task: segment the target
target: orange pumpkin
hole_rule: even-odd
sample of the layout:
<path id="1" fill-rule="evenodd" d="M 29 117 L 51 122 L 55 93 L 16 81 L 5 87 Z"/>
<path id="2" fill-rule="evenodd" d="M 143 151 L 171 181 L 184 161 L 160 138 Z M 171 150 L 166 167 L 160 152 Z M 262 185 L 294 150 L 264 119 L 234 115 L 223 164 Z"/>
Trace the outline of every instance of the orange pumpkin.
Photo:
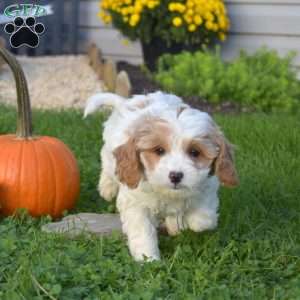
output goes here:
<path id="1" fill-rule="evenodd" d="M 16 82 L 18 106 L 18 123 L 16 135 L 4 135 L 0 136 L 0 212 L 4 215 L 10 215 L 15 213 L 17 209 L 24 208 L 33 216 L 50 215 L 53 217 L 57 217 L 61 216 L 64 210 L 68 210 L 74 207 L 77 198 L 79 194 L 79 187 L 80 183 L 78 166 L 75 157 L 66 145 L 56 138 L 44 136 L 34 136 L 32 133 L 32 123 L 30 101 L 26 79 L 22 69 L 14 56 L 4 49 L 0 47 L 0 54 L 12 69 Z"/>

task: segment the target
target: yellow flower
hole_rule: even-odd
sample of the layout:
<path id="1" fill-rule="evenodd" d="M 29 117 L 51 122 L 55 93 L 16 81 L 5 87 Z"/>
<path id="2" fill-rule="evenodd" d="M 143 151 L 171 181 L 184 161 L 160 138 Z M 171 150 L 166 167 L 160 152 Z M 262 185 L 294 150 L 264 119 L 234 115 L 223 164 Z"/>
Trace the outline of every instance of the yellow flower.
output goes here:
<path id="1" fill-rule="evenodd" d="M 182 25 L 182 19 L 180 17 L 177 17 L 173 18 L 172 22 L 175 27 L 178 27 Z"/>
<path id="2" fill-rule="evenodd" d="M 99 18 L 100 17 L 102 20 L 103 18 L 106 14 L 102 11 L 101 11 L 97 14 Z"/>
<path id="3" fill-rule="evenodd" d="M 218 36 L 219 36 L 219 38 L 221 41 L 225 41 L 226 39 L 226 34 L 222 32 L 220 32 Z"/>
<path id="4" fill-rule="evenodd" d="M 217 32 L 219 28 L 217 24 L 213 23 L 212 31 L 213 31 Z"/>
<path id="5" fill-rule="evenodd" d="M 175 10 L 181 13 L 183 13 L 184 12 L 186 8 L 185 5 L 184 5 L 180 3 L 176 3 Z"/>
<path id="6" fill-rule="evenodd" d="M 213 21 L 214 17 L 212 13 L 211 12 L 207 12 L 204 14 L 204 18 L 209 21 Z"/>
<path id="7" fill-rule="evenodd" d="M 134 12 L 136 13 L 140 13 L 142 11 L 143 7 L 141 3 L 137 2 L 136 1 L 134 8 Z"/>
<path id="8" fill-rule="evenodd" d="M 181 4 L 181 5 L 179 9 L 180 14 L 181 13 L 185 12 L 186 8 L 185 5 Z"/>
<path id="9" fill-rule="evenodd" d="M 132 14 L 134 11 L 134 7 L 132 6 L 128 6 L 127 9 L 128 13 Z"/>
<path id="10" fill-rule="evenodd" d="M 190 24 L 194 21 L 193 20 L 192 16 L 186 15 L 185 13 L 184 17 L 184 21 L 185 20 L 187 24 Z"/>
<path id="11" fill-rule="evenodd" d="M 191 9 L 188 9 L 186 12 L 186 14 L 192 16 L 194 13 L 195 12 Z"/>
<path id="12" fill-rule="evenodd" d="M 168 7 L 169 11 L 173 12 L 174 11 L 176 10 L 176 3 L 169 3 Z"/>
<path id="13" fill-rule="evenodd" d="M 204 22 L 203 21 L 200 15 L 195 15 L 194 18 L 194 22 L 196 25 L 200 25 Z"/>
<path id="14" fill-rule="evenodd" d="M 187 5 L 188 8 L 193 8 L 194 4 L 192 1 L 188 1 L 186 5 Z"/>
<path id="15" fill-rule="evenodd" d="M 223 3 L 221 2 L 219 2 L 218 9 L 219 9 L 221 13 L 225 14 L 226 13 L 226 9 Z"/>
<path id="16" fill-rule="evenodd" d="M 129 25 L 132 27 L 134 27 L 138 24 L 135 22 L 130 19 L 129 21 Z"/>
<path id="17" fill-rule="evenodd" d="M 196 25 L 194 24 L 190 24 L 188 27 L 188 31 L 193 32 L 196 30 Z"/>
<path id="18" fill-rule="evenodd" d="M 151 9 L 155 8 L 156 4 L 157 5 L 155 1 L 149 1 L 147 5 L 148 8 Z"/>
<path id="19" fill-rule="evenodd" d="M 108 5 L 106 1 L 101 2 L 101 5 L 100 5 L 102 9 L 107 9 L 108 7 Z"/>
<path id="20" fill-rule="evenodd" d="M 198 13 L 200 15 L 204 15 L 204 11 L 202 6 L 197 6 L 195 9 L 195 13 Z"/>
<path id="21" fill-rule="evenodd" d="M 218 20 L 219 25 L 221 29 L 225 29 L 226 27 L 226 20 L 224 16 L 220 16 Z"/>
<path id="22" fill-rule="evenodd" d="M 140 15 L 138 14 L 132 14 L 130 18 L 130 25 L 133 26 L 134 26 L 138 23 L 140 19 Z M 135 25 L 132 25 L 133 24 Z"/>
<path id="23" fill-rule="evenodd" d="M 108 14 L 102 11 L 102 13 L 101 11 L 98 15 L 102 20 L 105 24 L 110 23 L 112 19 L 111 15 Z"/>
<path id="24" fill-rule="evenodd" d="M 220 40 L 224 40 L 226 37 L 226 33 L 230 25 L 224 2 L 224 0 L 171 0 L 167 1 L 157 0 L 99 0 L 100 11 L 98 15 L 105 23 L 109 23 L 117 17 L 120 17 L 127 26 L 136 27 L 139 23 L 141 18 L 141 14 L 145 11 L 154 9 L 159 6 L 162 9 L 167 9 L 169 15 L 170 13 L 172 20 L 171 26 L 179 27 L 184 25 L 188 32 L 195 32 L 201 26 L 209 31 L 216 32 Z"/>
<path id="25" fill-rule="evenodd" d="M 211 30 L 213 29 L 214 25 L 211 21 L 206 21 L 205 25 L 206 29 Z"/>
<path id="26" fill-rule="evenodd" d="M 223 15 L 219 17 L 218 20 L 218 24 L 220 28 L 220 29 L 224 30 L 228 30 L 230 24 L 228 18 L 224 15 Z"/>
<path id="27" fill-rule="evenodd" d="M 212 3 L 211 2 L 207 2 L 206 5 L 208 11 L 213 11 L 214 8 Z"/>
<path id="28" fill-rule="evenodd" d="M 125 7 L 121 9 L 121 14 L 124 16 L 128 14 L 129 14 L 128 8 Z"/>
<path id="29" fill-rule="evenodd" d="M 121 42 L 124 46 L 128 46 L 130 43 L 131 42 L 127 39 L 123 39 Z"/>
<path id="30" fill-rule="evenodd" d="M 103 22 L 106 24 L 110 23 L 112 20 L 112 19 L 111 15 L 107 15 L 103 18 Z"/>

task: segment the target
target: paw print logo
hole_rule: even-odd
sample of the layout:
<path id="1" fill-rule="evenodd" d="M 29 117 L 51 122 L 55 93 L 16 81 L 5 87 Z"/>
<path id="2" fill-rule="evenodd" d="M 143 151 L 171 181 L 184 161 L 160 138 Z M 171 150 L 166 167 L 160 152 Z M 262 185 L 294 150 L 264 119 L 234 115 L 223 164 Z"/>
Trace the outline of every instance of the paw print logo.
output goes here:
<path id="1" fill-rule="evenodd" d="M 34 48 L 38 47 L 39 43 L 39 35 L 43 34 L 45 30 L 45 26 L 41 23 L 36 23 L 35 17 L 29 17 L 24 20 L 22 17 L 16 17 L 12 23 L 7 23 L 4 28 L 4 30 L 7 34 L 11 34 L 10 41 L 11 47 L 18 48 L 24 45 L 29 47 Z"/>

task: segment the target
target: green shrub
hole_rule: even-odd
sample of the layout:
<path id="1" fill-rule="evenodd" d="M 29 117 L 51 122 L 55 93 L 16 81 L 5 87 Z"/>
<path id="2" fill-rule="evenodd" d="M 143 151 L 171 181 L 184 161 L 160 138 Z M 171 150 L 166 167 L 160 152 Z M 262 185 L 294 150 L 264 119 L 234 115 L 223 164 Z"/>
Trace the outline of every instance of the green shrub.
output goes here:
<path id="1" fill-rule="evenodd" d="M 198 96 L 204 98 L 213 103 L 219 103 L 225 101 L 231 101 L 239 104 L 242 106 L 250 106 L 263 111 L 286 110 L 290 111 L 299 107 L 300 101 L 300 83 L 297 79 L 296 71 L 290 66 L 295 54 L 291 53 L 282 59 L 278 56 L 277 52 L 262 48 L 252 55 L 248 55 L 242 50 L 238 58 L 230 62 L 224 62 L 221 58 L 219 48 L 214 52 L 197 52 L 193 54 L 186 52 L 173 56 L 168 54 L 161 57 L 158 63 L 158 71 L 154 78 L 164 89 L 182 96 Z"/>

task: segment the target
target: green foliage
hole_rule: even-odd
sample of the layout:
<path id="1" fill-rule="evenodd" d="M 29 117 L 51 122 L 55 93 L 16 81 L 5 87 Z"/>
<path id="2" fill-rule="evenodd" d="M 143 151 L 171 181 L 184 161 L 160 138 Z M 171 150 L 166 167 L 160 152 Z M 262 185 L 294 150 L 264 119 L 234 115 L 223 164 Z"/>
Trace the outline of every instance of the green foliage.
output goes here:
<path id="1" fill-rule="evenodd" d="M 173 56 L 167 54 L 160 58 L 158 66 L 158 71 L 155 77 L 156 81 L 161 85 L 163 89 L 170 91 L 182 96 L 198 96 L 207 100 L 213 103 L 219 103 L 225 101 L 231 101 L 239 104 L 245 106 L 255 107 L 256 109 L 265 111 L 286 110 L 290 111 L 299 107 L 300 102 L 300 83 L 297 79 L 296 71 L 292 68 L 291 63 L 294 57 L 292 53 L 283 58 L 279 57 L 276 51 L 272 51 L 262 48 L 252 55 L 249 55 L 242 51 L 239 57 L 231 62 L 224 62 L 221 57 L 219 49 L 214 52 L 205 51 L 192 54 L 187 52 Z"/>
<path id="2" fill-rule="evenodd" d="M 256 114 L 235 116 L 217 116 L 216 121 L 223 129 L 228 139 L 236 145 L 237 168 L 239 172 L 241 183 L 237 189 L 221 189 L 220 220 L 218 228 L 214 231 L 200 234 L 186 232 L 176 237 L 160 236 L 161 262 L 142 264 L 135 263 L 130 256 L 124 238 L 118 234 L 103 238 L 82 236 L 72 239 L 56 234 L 44 234 L 39 227 L 50 219 L 45 218 L 40 220 L 30 218 L 23 214 L 18 218 L 8 218 L 0 220 L 0 300 L 37 300 L 50 299 L 69 300 L 128 299 L 132 300 L 173 299 L 199 300 L 250 299 L 297 300 L 300 296 L 300 237 L 299 233 L 300 221 L 299 201 L 300 163 L 299 157 L 300 129 L 299 115 L 273 115 Z M 101 144 L 101 126 L 106 116 L 99 114 L 82 121 L 82 112 L 74 111 L 56 112 L 48 111 L 44 112 L 34 111 L 35 133 L 57 136 L 70 146 L 79 161 L 82 179 L 80 200 L 77 206 L 76 211 L 106 212 L 114 209 L 100 199 L 96 190 L 100 167 L 99 152 Z M 12 133 L 15 128 L 15 113 L 13 109 L 0 106 L 0 134 Z"/>

